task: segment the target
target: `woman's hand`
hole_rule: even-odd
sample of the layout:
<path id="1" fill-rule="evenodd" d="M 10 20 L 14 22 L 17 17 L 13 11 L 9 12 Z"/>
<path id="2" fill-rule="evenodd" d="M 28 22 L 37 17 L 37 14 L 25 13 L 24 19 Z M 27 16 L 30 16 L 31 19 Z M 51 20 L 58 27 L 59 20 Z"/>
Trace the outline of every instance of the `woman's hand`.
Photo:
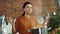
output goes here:
<path id="1" fill-rule="evenodd" d="M 7 21 L 11 24 L 13 25 L 14 23 L 14 21 L 12 17 L 6 17 Z"/>

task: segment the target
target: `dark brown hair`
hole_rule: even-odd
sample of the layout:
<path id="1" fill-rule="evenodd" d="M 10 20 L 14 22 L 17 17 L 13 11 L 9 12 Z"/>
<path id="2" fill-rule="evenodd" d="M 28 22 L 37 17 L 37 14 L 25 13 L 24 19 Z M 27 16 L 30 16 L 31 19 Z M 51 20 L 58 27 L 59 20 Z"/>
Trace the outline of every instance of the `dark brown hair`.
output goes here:
<path id="1" fill-rule="evenodd" d="M 22 8 L 24 9 L 26 6 L 26 5 L 31 4 L 30 2 L 26 2 L 24 3 Z M 24 13 L 21 15 L 24 16 L 25 14 L 25 10 Z"/>

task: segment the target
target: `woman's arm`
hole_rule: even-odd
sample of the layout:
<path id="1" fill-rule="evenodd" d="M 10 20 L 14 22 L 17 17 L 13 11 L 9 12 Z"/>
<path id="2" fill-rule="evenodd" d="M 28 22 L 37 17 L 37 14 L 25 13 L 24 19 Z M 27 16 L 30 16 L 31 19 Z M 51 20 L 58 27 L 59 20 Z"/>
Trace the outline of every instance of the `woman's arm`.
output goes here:
<path id="1" fill-rule="evenodd" d="M 40 24 L 35 18 L 35 21 L 37 28 L 43 28 L 44 26 L 44 24 Z"/>
<path id="2" fill-rule="evenodd" d="M 44 26 L 44 24 L 40 24 L 37 20 L 37 19 L 32 16 L 35 21 L 36 27 L 37 28 L 43 28 Z"/>
<path id="3" fill-rule="evenodd" d="M 16 34 L 15 24 L 16 23 L 12 24 L 12 30 L 13 34 Z"/>
<path id="4" fill-rule="evenodd" d="M 15 24 L 13 18 L 9 17 L 6 17 L 7 21 L 12 25 L 12 29 L 13 33 L 14 34 L 16 33 Z"/>

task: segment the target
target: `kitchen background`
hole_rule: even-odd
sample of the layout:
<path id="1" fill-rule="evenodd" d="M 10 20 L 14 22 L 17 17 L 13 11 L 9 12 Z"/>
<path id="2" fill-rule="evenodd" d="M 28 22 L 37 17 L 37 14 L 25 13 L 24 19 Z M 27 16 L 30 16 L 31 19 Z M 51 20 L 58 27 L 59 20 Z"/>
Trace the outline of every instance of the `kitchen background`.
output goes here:
<path id="1" fill-rule="evenodd" d="M 20 16 L 21 16 L 22 12 L 23 14 L 22 7 L 23 3 L 27 1 L 31 2 L 33 6 L 33 11 L 32 15 L 34 15 L 39 22 L 43 23 L 44 21 L 43 17 L 48 17 L 48 20 L 51 16 L 52 18 L 52 13 L 58 11 L 56 10 L 60 10 L 60 0 L 0 0 L 0 34 L 12 34 L 12 30 L 11 32 L 12 27 L 11 24 L 7 23 L 9 24 L 7 26 L 6 23 L 5 16 L 9 16 L 13 18 L 14 19 L 15 19 Z M 48 21 L 47 19 L 46 21 Z M 47 25 L 46 24 L 46 26 L 47 26 Z M 10 29 L 9 30 L 9 28 L 10 28 Z"/>

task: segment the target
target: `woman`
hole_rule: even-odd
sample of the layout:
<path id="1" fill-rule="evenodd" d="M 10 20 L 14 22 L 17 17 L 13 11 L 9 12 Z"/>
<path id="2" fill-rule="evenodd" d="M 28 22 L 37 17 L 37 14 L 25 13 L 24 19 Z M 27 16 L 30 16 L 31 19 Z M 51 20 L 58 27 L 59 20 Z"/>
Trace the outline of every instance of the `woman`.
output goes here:
<path id="1" fill-rule="evenodd" d="M 43 24 L 39 24 L 35 18 L 31 15 L 30 15 L 32 12 L 32 4 L 29 2 L 25 2 L 23 6 L 23 11 L 24 11 L 23 15 L 17 18 L 16 23 L 13 23 L 13 19 L 10 17 L 7 18 L 8 21 L 12 24 L 13 28 L 13 34 L 17 34 L 15 33 L 19 32 L 19 34 L 33 34 L 29 31 L 32 29 L 38 28 L 42 28 L 43 26 Z"/>

